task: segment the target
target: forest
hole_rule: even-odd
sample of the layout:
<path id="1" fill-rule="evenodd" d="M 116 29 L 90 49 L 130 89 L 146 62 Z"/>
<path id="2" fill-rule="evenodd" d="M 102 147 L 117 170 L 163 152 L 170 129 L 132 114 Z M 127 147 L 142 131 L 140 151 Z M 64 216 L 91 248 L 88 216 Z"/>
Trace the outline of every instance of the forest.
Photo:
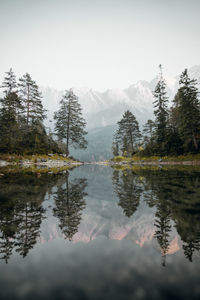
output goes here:
<path id="1" fill-rule="evenodd" d="M 47 112 L 44 108 L 42 102 L 42 95 L 38 86 L 29 73 L 27 73 L 17 80 L 12 68 L 6 74 L 0 87 L 3 91 L 3 95 L 0 99 L 0 127 L 1 131 L 0 140 L 0 153 L 28 154 L 32 154 L 65 153 L 68 157 L 70 147 L 85 149 L 87 147 L 86 130 L 86 122 L 82 115 L 82 109 L 78 98 L 74 93 L 72 89 L 66 90 L 60 102 L 59 110 L 54 113 L 54 133 L 50 127 L 45 127 L 44 122 Z M 128 110 L 124 112 L 121 120 L 117 122 L 118 128 L 113 138 L 112 150 L 114 156 L 120 156 L 129 157 L 134 155 L 139 156 L 175 156 L 187 154 L 195 154 L 199 153 L 200 143 L 200 108 L 199 93 L 197 85 L 197 80 L 189 77 L 187 69 L 184 70 L 180 76 L 179 86 L 171 105 L 166 90 L 166 84 L 163 74 L 161 65 L 160 64 L 158 81 L 153 92 L 154 101 L 152 105 L 154 106 L 154 120 L 148 120 L 141 130 L 136 117 L 132 112 Z"/>
<path id="2" fill-rule="evenodd" d="M 113 155 L 116 156 L 122 155 L 126 157 L 129 157 L 135 154 L 142 156 L 152 156 L 156 155 L 161 156 L 174 156 L 188 154 L 195 154 L 199 153 L 200 147 L 200 109 L 199 92 L 197 86 L 197 80 L 193 78 L 189 78 L 187 69 L 184 70 L 181 75 L 179 81 L 179 87 L 172 102 L 172 107 L 169 106 L 169 99 L 166 90 L 166 83 L 163 77 L 162 66 L 159 65 L 160 72 L 158 81 L 154 91 L 153 90 L 154 102 L 153 102 L 155 120 L 148 120 L 143 127 L 143 132 L 140 131 L 138 122 L 133 113 L 128 110 L 123 115 L 122 119 L 117 123 L 118 129 L 113 138 Z"/>
<path id="3" fill-rule="evenodd" d="M 45 128 L 44 121 L 46 117 L 46 111 L 43 106 L 42 101 L 42 95 L 37 84 L 28 73 L 24 75 L 17 81 L 14 73 L 11 68 L 7 73 L 1 86 L 4 96 L 0 100 L 0 127 L 1 131 L 0 140 L 0 153 L 31 154 L 64 153 L 69 154 L 69 145 L 73 145 L 74 147 L 85 148 L 87 144 L 87 142 L 84 137 L 87 133 L 84 129 L 86 125 L 85 121 L 82 117 L 82 113 L 80 105 L 78 102 L 78 97 L 74 94 L 72 90 L 66 91 L 61 100 L 60 101 L 60 109 L 54 114 L 55 124 L 55 135 L 50 128 Z"/>

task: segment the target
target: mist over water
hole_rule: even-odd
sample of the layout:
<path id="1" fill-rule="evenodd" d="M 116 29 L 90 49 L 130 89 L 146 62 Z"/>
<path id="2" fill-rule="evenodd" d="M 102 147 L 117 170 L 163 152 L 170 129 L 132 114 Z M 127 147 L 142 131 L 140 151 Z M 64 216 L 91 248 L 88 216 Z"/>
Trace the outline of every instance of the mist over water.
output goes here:
<path id="1" fill-rule="evenodd" d="M 198 276 L 200 268 L 200 180 L 198 168 L 188 167 L 177 168 L 173 167 L 158 169 L 159 168 L 136 167 L 131 170 L 119 170 L 104 166 L 85 165 L 63 174 L 55 175 L 42 174 L 39 178 L 30 173 L 6 175 L 0 179 L 0 269 L 0 299 L 199 299 L 200 293 Z"/>

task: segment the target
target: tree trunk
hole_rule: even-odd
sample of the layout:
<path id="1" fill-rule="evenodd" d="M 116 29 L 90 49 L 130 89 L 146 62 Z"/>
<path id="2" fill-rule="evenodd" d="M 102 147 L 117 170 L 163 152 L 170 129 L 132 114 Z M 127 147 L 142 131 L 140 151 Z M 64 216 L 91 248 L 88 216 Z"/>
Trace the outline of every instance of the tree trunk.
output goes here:
<path id="1" fill-rule="evenodd" d="M 29 92 L 29 87 L 28 85 L 27 96 L 27 121 L 26 119 L 27 126 L 28 128 L 29 120 L 29 112 L 30 108 L 29 97 L 30 97 Z"/>
<path id="2" fill-rule="evenodd" d="M 67 129 L 66 144 L 66 154 L 68 157 L 69 153 L 69 141 L 70 133 L 69 135 L 70 120 L 70 103 L 68 106 L 68 114 L 67 125 Z"/>
<path id="3" fill-rule="evenodd" d="M 193 133 L 192 137 L 193 135 L 193 141 L 195 149 L 198 150 L 198 146 L 196 138 L 194 132 Z"/>

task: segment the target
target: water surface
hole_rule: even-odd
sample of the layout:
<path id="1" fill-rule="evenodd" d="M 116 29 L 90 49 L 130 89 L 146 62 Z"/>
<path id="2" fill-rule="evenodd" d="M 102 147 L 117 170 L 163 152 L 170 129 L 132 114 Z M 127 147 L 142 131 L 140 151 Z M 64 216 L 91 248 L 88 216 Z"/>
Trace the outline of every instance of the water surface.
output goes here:
<path id="1" fill-rule="evenodd" d="M 200 266 L 200 172 L 194 168 L 186 167 L 182 169 L 172 168 L 166 169 L 137 167 L 133 170 L 115 170 L 109 167 L 101 166 L 85 165 L 63 174 L 53 175 L 44 174 L 39 177 L 31 173 L 6 175 L 0 179 L 0 295 L 0 299 L 185 299 L 199 299 L 200 295 L 199 275 Z"/>

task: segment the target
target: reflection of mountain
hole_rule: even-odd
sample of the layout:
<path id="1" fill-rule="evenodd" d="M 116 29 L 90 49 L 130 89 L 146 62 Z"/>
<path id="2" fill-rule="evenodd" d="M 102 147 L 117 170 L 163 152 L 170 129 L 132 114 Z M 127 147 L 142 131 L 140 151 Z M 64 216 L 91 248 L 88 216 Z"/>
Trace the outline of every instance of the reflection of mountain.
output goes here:
<path id="1" fill-rule="evenodd" d="M 42 175 L 39 179 L 32 174 L 6 177 L 1 178 L 0 193 L 0 257 L 7 262 L 15 251 L 25 257 L 38 242 L 45 243 L 59 237 L 68 239 L 75 243 L 80 242 L 88 243 L 92 240 L 102 237 L 113 240 L 127 240 L 137 247 L 153 247 L 163 259 L 163 265 L 167 255 L 175 253 L 181 249 L 187 259 L 192 262 L 200 250 L 200 234 L 199 207 L 200 185 L 199 172 L 186 172 L 173 169 L 167 170 L 163 169 L 159 170 L 141 168 L 125 171 L 114 171 L 108 167 L 90 166 L 86 165 L 64 175 L 50 176 Z M 111 188 L 114 183 L 114 189 Z"/>
<path id="2" fill-rule="evenodd" d="M 166 255 L 173 254 L 182 249 L 186 257 L 191 261 L 194 255 L 199 249 L 200 242 L 199 201 L 199 174 L 194 172 L 190 173 L 176 170 L 150 170 L 142 169 L 134 171 L 114 171 L 112 177 L 108 168 L 104 167 L 98 169 L 98 167 L 86 166 L 82 174 L 87 174 L 90 183 L 88 191 L 87 205 L 83 213 L 78 232 L 73 235 L 72 242 L 88 242 L 103 236 L 108 239 L 119 240 L 128 239 L 142 247 L 149 245 L 155 247 L 162 257 L 162 262 L 165 266 Z M 60 236 L 58 227 L 52 224 L 54 232 L 54 238 Z M 48 232 L 44 232 L 43 241 L 47 241 L 52 237 Z M 121 193 L 112 193 L 110 187 L 113 181 L 116 191 Z M 118 206 L 119 200 L 126 204 Z M 94 170 L 97 168 L 98 173 Z M 79 171 L 81 176 L 81 168 Z"/>
<path id="3" fill-rule="evenodd" d="M 155 229 L 153 222 L 153 214 L 143 214 L 142 213 L 142 209 L 139 208 L 139 214 L 142 214 L 138 219 L 126 219 L 126 222 L 124 222 L 124 217 L 109 220 L 104 218 L 98 214 L 95 214 L 94 211 L 88 212 L 83 212 L 82 216 L 82 220 L 78 228 L 78 232 L 73 235 L 72 242 L 75 243 L 81 242 L 86 243 L 104 236 L 108 239 L 113 240 L 124 240 L 122 239 L 131 240 L 135 244 L 141 247 L 152 246 L 153 244 Z M 44 228 L 42 234 L 41 239 L 41 243 L 45 243 L 52 240 L 63 236 L 62 232 L 59 230 L 58 223 L 51 223 L 48 227 Z M 180 250 L 182 244 L 176 232 L 174 231 L 170 238 L 168 250 L 165 254 L 173 254 Z"/>
<path id="4" fill-rule="evenodd" d="M 112 141 L 114 133 L 116 130 L 117 126 L 115 125 L 109 125 L 109 126 L 90 129 L 87 136 L 88 144 L 88 146 L 86 150 L 76 149 L 71 149 L 72 153 L 73 153 L 74 157 L 81 159 L 83 161 L 91 162 L 96 161 L 104 161 L 110 159 L 112 156 L 112 150 L 111 152 L 112 145 Z"/>

